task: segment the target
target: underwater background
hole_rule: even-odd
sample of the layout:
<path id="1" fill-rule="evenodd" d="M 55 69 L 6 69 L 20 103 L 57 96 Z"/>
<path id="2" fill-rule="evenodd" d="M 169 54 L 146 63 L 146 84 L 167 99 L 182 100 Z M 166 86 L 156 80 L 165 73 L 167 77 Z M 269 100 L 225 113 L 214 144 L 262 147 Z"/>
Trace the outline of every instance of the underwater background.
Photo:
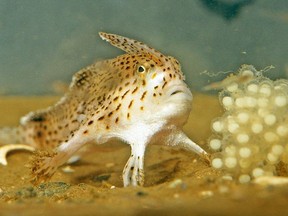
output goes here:
<path id="1" fill-rule="evenodd" d="M 174 1 L 170 0 L 96 0 L 68 0 L 0 0 L 0 94 L 14 94 L 33 95 L 50 94 L 54 93 L 53 84 L 56 80 L 69 83 L 74 73 L 97 60 L 112 58 L 123 53 L 121 51 L 102 41 L 98 35 L 99 30 L 132 38 L 143 42 L 167 55 L 175 56 L 180 62 L 188 83 L 192 90 L 201 91 L 202 87 L 213 81 L 219 81 L 228 75 L 221 73 L 217 76 L 208 76 L 206 72 L 211 73 L 235 71 L 243 64 L 252 64 L 259 70 L 271 65 L 276 68 L 264 74 L 272 79 L 279 78 L 288 78 L 288 0 L 195 0 L 191 1 L 183 0 Z"/>

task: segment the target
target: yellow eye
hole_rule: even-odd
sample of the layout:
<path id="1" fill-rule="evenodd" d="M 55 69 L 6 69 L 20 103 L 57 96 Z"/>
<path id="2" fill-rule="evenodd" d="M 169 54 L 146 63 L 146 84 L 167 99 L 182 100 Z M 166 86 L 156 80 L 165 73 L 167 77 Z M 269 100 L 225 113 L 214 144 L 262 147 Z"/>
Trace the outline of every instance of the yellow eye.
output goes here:
<path id="1" fill-rule="evenodd" d="M 147 70 L 146 69 L 144 66 L 140 65 L 137 70 L 139 73 L 143 73 Z"/>

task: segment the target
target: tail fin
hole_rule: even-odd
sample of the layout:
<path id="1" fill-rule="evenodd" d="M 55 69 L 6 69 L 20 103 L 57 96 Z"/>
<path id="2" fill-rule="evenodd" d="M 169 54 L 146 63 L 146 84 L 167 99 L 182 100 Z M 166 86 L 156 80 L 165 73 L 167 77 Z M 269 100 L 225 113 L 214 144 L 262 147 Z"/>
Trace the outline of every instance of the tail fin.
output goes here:
<path id="1" fill-rule="evenodd" d="M 0 145 L 3 144 L 20 143 L 21 143 L 20 131 L 18 127 L 2 127 L 4 128 L 0 128 Z"/>

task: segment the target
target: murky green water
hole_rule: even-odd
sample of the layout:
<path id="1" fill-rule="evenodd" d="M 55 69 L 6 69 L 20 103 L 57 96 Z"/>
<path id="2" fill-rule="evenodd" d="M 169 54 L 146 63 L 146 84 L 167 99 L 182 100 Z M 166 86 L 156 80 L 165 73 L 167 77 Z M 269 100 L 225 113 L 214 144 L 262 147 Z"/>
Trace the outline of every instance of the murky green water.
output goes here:
<path id="1" fill-rule="evenodd" d="M 233 12 L 230 8 L 233 17 L 229 19 L 222 13 L 212 7 L 207 6 L 207 2 L 199 0 L 190 1 L 182 0 L 177 1 L 169 0 L 135 0 L 85 0 L 81 1 L 73 0 L 28 0 L 24 1 L 10 0 L 0 0 L 0 92 L 7 94 L 33 94 L 53 93 L 52 83 L 58 80 L 66 82 L 70 82 L 72 75 L 81 68 L 97 60 L 108 58 L 112 58 L 122 52 L 102 41 L 98 36 L 99 30 L 118 34 L 133 38 L 144 42 L 166 54 L 176 57 L 181 63 L 189 85 L 193 89 L 199 90 L 210 81 L 222 79 L 225 75 L 211 77 L 201 74 L 204 71 L 212 72 L 237 70 L 242 63 L 251 64 L 260 69 L 273 64 L 276 68 L 266 75 L 273 78 L 278 77 L 285 78 L 288 73 L 288 48 L 287 44 L 288 32 L 288 4 L 286 0 L 256 0 L 252 3 L 237 9 L 237 16 L 233 16 Z M 242 0 L 219 0 L 218 2 L 231 6 Z"/>

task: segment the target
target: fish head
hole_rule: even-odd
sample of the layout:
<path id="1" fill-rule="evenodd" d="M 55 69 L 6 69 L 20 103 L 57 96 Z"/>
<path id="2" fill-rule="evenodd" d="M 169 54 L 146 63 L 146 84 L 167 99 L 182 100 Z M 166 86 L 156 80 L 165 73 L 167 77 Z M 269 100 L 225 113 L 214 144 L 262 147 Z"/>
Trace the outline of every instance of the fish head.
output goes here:
<path id="1" fill-rule="evenodd" d="M 150 113 L 157 112 L 159 118 L 169 119 L 182 124 L 186 121 L 191 110 L 192 94 L 185 82 L 184 83 L 185 78 L 181 70 L 181 67 L 178 61 L 173 57 L 164 55 L 155 49 L 148 46 L 141 42 L 117 35 L 100 32 L 101 38 L 107 41 L 114 46 L 124 50 L 127 54 L 120 56 L 114 60 L 113 65 L 121 72 L 120 79 L 130 80 L 130 86 L 128 86 L 133 93 L 133 89 L 137 88 L 138 92 L 139 103 L 142 103 L 146 110 L 150 110 Z M 134 94 L 133 98 L 137 98 Z"/>

